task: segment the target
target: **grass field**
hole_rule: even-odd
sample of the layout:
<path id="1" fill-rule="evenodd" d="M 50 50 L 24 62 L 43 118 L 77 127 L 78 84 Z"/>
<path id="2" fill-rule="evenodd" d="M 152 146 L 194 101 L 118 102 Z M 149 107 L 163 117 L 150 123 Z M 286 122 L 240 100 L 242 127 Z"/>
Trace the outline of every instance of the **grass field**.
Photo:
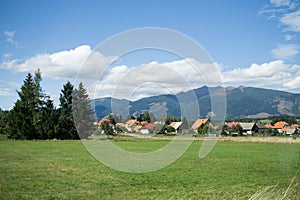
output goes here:
<path id="1" fill-rule="evenodd" d="M 171 165 L 158 171 L 140 174 L 125 173 L 113 170 L 103 165 L 89 154 L 80 141 L 17 141 L 1 140 L 0 145 L 0 199 L 268 199 L 300 199 L 300 172 L 298 173 L 300 166 L 300 144 L 283 144 L 236 142 L 225 142 L 219 141 L 209 155 L 203 159 L 198 159 L 198 152 L 202 141 L 194 141 L 188 150 L 181 158 Z M 168 141 L 157 140 L 128 139 L 116 141 L 116 144 L 125 149 L 137 152 L 147 152 L 164 146 Z"/>

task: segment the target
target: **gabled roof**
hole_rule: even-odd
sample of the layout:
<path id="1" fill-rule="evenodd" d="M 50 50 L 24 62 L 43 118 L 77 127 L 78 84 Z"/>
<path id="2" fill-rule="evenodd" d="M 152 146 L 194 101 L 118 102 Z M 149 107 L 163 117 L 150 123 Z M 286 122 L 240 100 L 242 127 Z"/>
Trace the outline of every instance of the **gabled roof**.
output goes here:
<path id="1" fill-rule="evenodd" d="M 265 125 L 264 125 L 260 123 L 256 123 L 257 127 L 260 129 L 265 129 L 266 128 Z"/>
<path id="2" fill-rule="evenodd" d="M 126 126 L 129 127 L 133 126 L 135 124 L 140 124 L 140 122 L 139 122 L 135 119 L 130 119 L 132 120 L 128 120 L 126 123 Z"/>
<path id="3" fill-rule="evenodd" d="M 125 127 L 125 124 L 123 123 L 116 123 L 116 126 L 123 127 Z"/>
<path id="4" fill-rule="evenodd" d="M 103 118 L 101 119 L 96 123 L 99 125 L 100 125 L 104 122 L 109 122 L 111 121 L 107 118 Z"/>
<path id="5" fill-rule="evenodd" d="M 240 123 L 239 125 L 241 126 L 243 130 L 251 130 L 255 124 L 256 123 Z"/>
<path id="6" fill-rule="evenodd" d="M 211 121 L 208 119 L 197 119 L 192 126 L 192 129 L 198 129 L 200 126 L 205 125 Z"/>
<path id="7" fill-rule="evenodd" d="M 170 126 L 174 128 L 176 130 L 181 126 L 183 122 L 171 122 Z"/>
<path id="8" fill-rule="evenodd" d="M 228 128 L 231 128 L 236 126 L 240 124 L 240 122 L 228 122 L 227 124 Z"/>
<path id="9" fill-rule="evenodd" d="M 150 129 L 157 125 L 157 124 L 146 122 L 148 121 L 144 121 L 140 123 L 142 124 L 142 126 L 147 129 Z"/>
<path id="10" fill-rule="evenodd" d="M 146 121 L 141 121 L 143 122 L 139 122 L 144 126 L 145 124 L 145 126 L 149 124 L 150 124 L 150 123 Z"/>
<path id="11" fill-rule="evenodd" d="M 294 129 L 296 129 L 300 127 L 300 125 L 296 124 L 292 124 L 290 127 Z"/>
<path id="12" fill-rule="evenodd" d="M 281 121 L 276 123 L 275 123 L 273 127 L 273 128 L 277 129 L 281 129 L 285 127 L 287 124 L 288 126 L 288 123 L 283 121 Z"/>
<path id="13" fill-rule="evenodd" d="M 270 124 L 267 124 L 266 123 L 265 128 L 272 128 L 274 127 Z"/>

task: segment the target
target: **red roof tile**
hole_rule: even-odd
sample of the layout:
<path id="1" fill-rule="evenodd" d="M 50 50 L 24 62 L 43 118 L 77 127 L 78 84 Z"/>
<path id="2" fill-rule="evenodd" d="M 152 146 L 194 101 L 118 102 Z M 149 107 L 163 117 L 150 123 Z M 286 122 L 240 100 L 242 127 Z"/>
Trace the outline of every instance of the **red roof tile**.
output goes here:
<path id="1" fill-rule="evenodd" d="M 209 119 L 197 119 L 192 126 L 192 130 L 193 128 L 194 130 L 199 128 L 200 126 L 205 125 L 209 123 Z"/>
<path id="2" fill-rule="evenodd" d="M 277 129 L 281 129 L 285 127 L 287 124 L 286 122 L 281 121 L 276 123 L 275 123 L 273 127 L 273 128 Z"/>
<path id="3" fill-rule="evenodd" d="M 231 128 L 236 126 L 240 124 L 240 122 L 228 122 L 227 124 L 228 128 Z"/>

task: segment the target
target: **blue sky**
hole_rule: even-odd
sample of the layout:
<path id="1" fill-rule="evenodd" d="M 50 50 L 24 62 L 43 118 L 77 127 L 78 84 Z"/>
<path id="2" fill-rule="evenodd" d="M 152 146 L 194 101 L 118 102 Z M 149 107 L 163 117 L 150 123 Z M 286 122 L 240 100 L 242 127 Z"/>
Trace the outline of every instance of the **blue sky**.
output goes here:
<path id="1" fill-rule="evenodd" d="M 73 57 L 78 55 L 78 62 L 100 43 L 113 35 L 130 29 L 146 27 L 158 27 L 170 29 L 183 33 L 202 45 L 220 69 L 225 86 L 237 86 L 242 85 L 278 89 L 291 92 L 300 93 L 300 55 L 300 2 L 288 0 L 255 0 L 251 1 L 231 0 L 222 1 L 218 0 L 180 1 L 169 0 L 163 1 L 156 0 L 148 1 L 57 1 L 37 1 L 29 0 L 25 1 L 3 0 L 0 3 L 0 96 L 1 100 L 0 107 L 4 109 L 10 109 L 18 97 L 15 91 L 19 89 L 27 73 L 32 73 L 40 67 L 44 78 L 42 85 L 45 92 L 50 94 L 56 103 L 63 84 L 68 80 L 73 82 L 79 65 Z M 117 68 L 123 72 L 117 76 L 126 75 L 131 66 L 147 64 L 149 68 L 152 61 L 174 67 L 174 63 L 180 63 L 176 56 L 145 51 L 123 60 L 125 66 Z M 107 93 L 103 92 L 97 96 L 106 96 L 113 87 L 107 87 Z M 141 92 L 140 97 L 149 95 Z M 53 58 L 59 61 L 54 63 Z M 158 95 L 163 91 L 157 91 Z"/>

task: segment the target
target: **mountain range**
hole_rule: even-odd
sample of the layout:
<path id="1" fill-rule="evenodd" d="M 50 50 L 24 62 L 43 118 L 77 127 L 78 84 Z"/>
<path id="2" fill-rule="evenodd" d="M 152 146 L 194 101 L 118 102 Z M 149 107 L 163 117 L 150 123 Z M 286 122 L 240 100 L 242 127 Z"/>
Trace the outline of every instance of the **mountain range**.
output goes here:
<path id="1" fill-rule="evenodd" d="M 122 99 L 117 99 L 109 97 L 95 99 L 91 102 L 95 107 L 97 118 L 102 118 L 106 116 L 110 113 L 121 114 L 123 118 L 129 115 L 137 116 L 141 113 L 148 111 L 153 113 L 157 116 L 164 114 L 168 114 L 177 117 L 186 116 L 182 111 L 182 106 L 194 104 L 198 108 L 199 105 L 199 116 L 194 116 L 197 118 L 203 118 L 212 113 L 212 104 L 211 97 L 214 96 L 214 99 L 222 99 L 219 101 L 226 101 L 226 119 L 241 118 L 261 118 L 271 116 L 287 115 L 296 116 L 300 116 L 300 94 L 296 94 L 282 91 L 261 88 L 247 87 L 242 86 L 236 87 L 210 87 L 204 86 L 199 88 L 185 92 L 181 92 L 175 95 L 169 94 L 155 96 L 143 98 L 135 101 L 131 101 Z"/>

